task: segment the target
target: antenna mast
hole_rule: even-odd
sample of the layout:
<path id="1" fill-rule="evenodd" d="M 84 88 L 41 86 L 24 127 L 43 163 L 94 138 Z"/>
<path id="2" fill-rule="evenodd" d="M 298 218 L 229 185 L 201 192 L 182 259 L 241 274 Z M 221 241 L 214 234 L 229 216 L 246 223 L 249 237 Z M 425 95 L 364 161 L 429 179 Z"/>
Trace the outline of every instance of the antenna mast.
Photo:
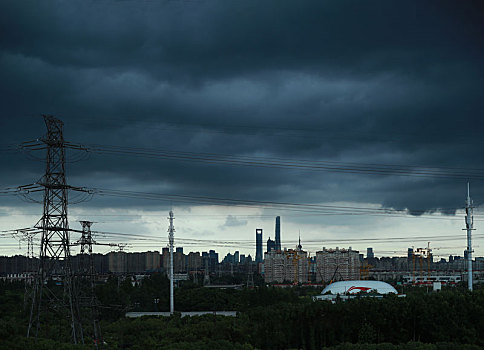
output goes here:
<path id="1" fill-rule="evenodd" d="M 473 291 L 473 286 L 472 263 L 472 239 L 471 234 L 473 229 L 473 203 L 470 197 L 470 193 L 469 182 L 467 185 L 468 193 L 467 191 L 466 210 L 466 216 L 465 218 L 467 234 L 467 251 L 468 273 L 468 287 L 469 291 Z"/>
<path id="2" fill-rule="evenodd" d="M 174 239 L 174 234 L 175 230 L 173 222 L 174 218 L 174 215 L 172 210 L 170 210 L 169 214 L 169 218 L 168 218 L 170 223 L 168 233 L 169 231 L 169 238 L 170 260 L 170 314 L 173 314 L 174 310 L 174 282 L 173 265 L 173 261 Z"/>

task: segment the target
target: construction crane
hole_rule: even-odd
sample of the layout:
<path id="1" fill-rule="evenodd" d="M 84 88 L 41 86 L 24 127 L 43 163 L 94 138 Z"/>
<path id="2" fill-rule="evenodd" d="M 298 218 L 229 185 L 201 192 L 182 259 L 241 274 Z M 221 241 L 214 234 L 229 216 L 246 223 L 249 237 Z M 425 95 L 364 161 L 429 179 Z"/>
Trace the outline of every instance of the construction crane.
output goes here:
<path id="1" fill-rule="evenodd" d="M 418 248 L 413 251 L 412 259 L 413 261 L 413 283 L 416 284 L 415 271 L 416 266 L 415 261 L 417 257 L 420 269 L 420 276 L 422 281 L 423 279 L 423 263 L 426 258 L 427 264 L 427 282 L 431 281 L 430 280 L 430 262 L 432 255 L 432 250 L 430 247 L 430 242 L 428 242 L 427 247 L 428 248 Z"/>
<path id="2" fill-rule="evenodd" d="M 360 268 L 360 279 L 363 280 L 368 280 L 369 278 L 369 272 L 372 267 L 373 269 L 373 265 L 369 264 L 366 261 Z"/>

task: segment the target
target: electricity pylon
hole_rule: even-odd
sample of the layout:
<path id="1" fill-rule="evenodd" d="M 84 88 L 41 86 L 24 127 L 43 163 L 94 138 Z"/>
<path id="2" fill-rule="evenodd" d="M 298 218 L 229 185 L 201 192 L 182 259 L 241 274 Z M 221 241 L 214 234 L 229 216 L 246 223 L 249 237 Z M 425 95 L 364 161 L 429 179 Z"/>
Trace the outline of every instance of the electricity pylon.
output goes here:
<path id="1" fill-rule="evenodd" d="M 93 332 L 92 336 L 94 344 L 97 350 L 103 344 L 99 322 L 99 315 L 98 308 L 99 304 L 95 294 L 95 280 L 96 274 L 92 252 L 93 245 L 98 243 L 93 239 L 91 229 L 93 222 L 89 221 L 80 221 L 82 228 L 82 234 L 78 244 L 80 245 L 78 285 L 79 298 L 79 302 L 81 306 L 89 308 L 91 313 L 90 318 Z"/>
<path id="2" fill-rule="evenodd" d="M 26 337 L 38 337 L 44 309 L 49 306 L 60 312 L 66 310 L 69 316 L 73 343 L 84 343 L 83 334 L 78 301 L 74 283 L 70 257 L 70 232 L 67 215 L 68 199 L 68 189 L 80 190 L 67 185 L 65 174 L 65 151 L 69 144 L 64 141 L 63 132 L 63 122 L 51 116 L 43 116 L 47 129 L 47 134 L 44 138 L 40 139 L 40 143 L 29 145 L 33 149 L 46 149 L 47 153 L 45 174 L 37 184 L 41 186 L 43 193 L 43 215 L 35 227 L 42 230 L 38 268 L 34 279 L 29 323 Z M 59 292 L 55 282 L 62 284 L 63 288 L 62 294 Z"/>
<path id="3" fill-rule="evenodd" d="M 30 301 L 32 294 L 32 290 L 31 286 L 32 282 L 32 275 L 34 271 L 34 264 L 33 241 L 34 236 L 40 231 L 32 228 L 24 228 L 11 231 L 13 235 L 19 241 L 19 245 L 23 242 L 27 241 L 27 251 L 26 256 L 27 260 L 27 264 L 25 272 L 25 282 L 24 305 L 24 309 L 27 309 L 28 303 Z"/>

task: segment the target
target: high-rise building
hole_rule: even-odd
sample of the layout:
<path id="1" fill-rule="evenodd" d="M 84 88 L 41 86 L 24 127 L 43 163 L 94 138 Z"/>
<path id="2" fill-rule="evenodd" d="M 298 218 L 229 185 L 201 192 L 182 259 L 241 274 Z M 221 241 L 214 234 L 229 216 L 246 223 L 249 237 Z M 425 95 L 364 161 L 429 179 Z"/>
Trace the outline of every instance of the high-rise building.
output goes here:
<path id="1" fill-rule="evenodd" d="M 149 251 L 145 253 L 145 267 L 147 271 L 153 271 L 159 269 L 160 265 L 160 254 L 157 250 L 153 252 Z"/>
<path id="2" fill-rule="evenodd" d="M 280 227 L 280 216 L 277 216 L 276 218 L 275 231 L 275 250 L 277 251 L 281 251 L 281 246 Z"/>
<path id="3" fill-rule="evenodd" d="M 263 248 L 262 247 L 262 240 L 263 230 L 261 229 L 256 229 L 256 262 L 262 262 L 263 257 L 262 252 Z"/>
<path id="4" fill-rule="evenodd" d="M 130 273 L 141 273 L 145 271 L 146 269 L 146 258 L 145 253 L 136 252 L 134 253 L 129 253 L 128 252 L 126 261 L 127 265 L 127 272 Z"/>
<path id="5" fill-rule="evenodd" d="M 239 264 L 239 255 L 240 255 L 239 251 L 235 251 L 234 256 L 234 264 Z"/>
<path id="6" fill-rule="evenodd" d="M 267 248 L 266 252 L 269 252 L 275 250 L 275 241 L 270 239 L 270 236 L 269 239 L 267 241 Z"/>
<path id="7" fill-rule="evenodd" d="M 167 271 L 169 270 L 170 258 L 169 248 L 168 247 L 164 247 L 162 248 L 162 252 L 161 263 L 163 268 Z"/>
<path id="8" fill-rule="evenodd" d="M 232 253 L 227 253 L 227 254 L 222 261 L 222 263 L 229 264 L 233 264 L 234 262 L 234 255 L 230 254 Z"/>
<path id="9" fill-rule="evenodd" d="M 351 249 L 339 249 L 338 247 L 335 249 L 327 249 L 323 246 L 323 250 L 316 252 L 316 267 L 317 271 L 316 278 L 318 282 L 322 281 L 327 282 L 334 280 L 351 280 L 360 278 L 360 267 L 359 252 Z"/>
<path id="10" fill-rule="evenodd" d="M 202 268 L 204 268 L 208 267 L 208 271 L 212 273 L 216 271 L 217 266 L 219 262 L 218 255 L 219 254 L 214 251 L 216 250 L 211 250 L 208 252 L 202 252 Z"/>
<path id="11" fill-rule="evenodd" d="M 187 270 L 190 271 L 197 271 L 201 269 L 202 267 L 202 258 L 199 252 L 191 252 L 188 254 L 187 263 Z"/>
<path id="12" fill-rule="evenodd" d="M 174 254 L 174 261 L 173 265 L 174 273 L 179 273 L 186 272 L 186 257 L 183 252 L 183 248 L 182 247 L 178 247 L 177 246 L 176 251 Z"/>
<path id="13" fill-rule="evenodd" d="M 407 269 L 410 271 L 413 267 L 413 261 L 414 263 L 413 257 L 414 255 L 413 248 L 408 248 L 407 253 Z"/>
<path id="14" fill-rule="evenodd" d="M 374 257 L 373 248 L 369 247 L 368 249 L 367 247 L 367 259 L 373 259 Z"/>
<path id="15" fill-rule="evenodd" d="M 108 254 L 109 270 L 110 272 L 115 273 L 126 273 L 127 271 L 127 253 L 123 251 L 118 251 L 120 252 L 111 252 Z"/>
<path id="16" fill-rule="evenodd" d="M 413 248 L 408 248 L 407 252 L 407 256 L 408 260 L 412 260 L 413 258 Z"/>
<path id="17" fill-rule="evenodd" d="M 307 253 L 301 249 L 290 249 L 282 251 L 278 251 L 272 250 L 264 254 L 264 279 L 266 283 L 276 282 L 280 283 L 284 282 L 291 283 L 304 283 L 308 282 L 309 272 L 309 262 Z"/>

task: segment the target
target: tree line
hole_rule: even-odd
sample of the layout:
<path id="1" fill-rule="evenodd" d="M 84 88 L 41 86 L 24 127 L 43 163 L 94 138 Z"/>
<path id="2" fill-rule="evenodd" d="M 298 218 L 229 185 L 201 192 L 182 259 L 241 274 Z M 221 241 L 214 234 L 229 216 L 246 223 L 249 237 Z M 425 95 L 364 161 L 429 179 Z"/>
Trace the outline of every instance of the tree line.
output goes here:
<path id="1" fill-rule="evenodd" d="M 424 289 L 408 289 L 406 297 L 389 296 L 381 299 L 363 297 L 333 304 L 326 301 L 313 301 L 311 297 L 321 290 L 298 287 L 285 289 L 261 285 L 253 289 L 230 290 L 204 288 L 188 281 L 177 289 L 175 295 L 175 307 L 177 311 L 237 311 L 237 317 L 209 316 L 183 317 L 178 313 L 170 317 L 146 317 L 131 319 L 124 317 L 126 311 L 167 311 L 169 304 L 168 280 L 161 274 L 155 274 L 135 286 L 130 279 L 122 280 L 114 277 L 104 284 L 98 285 L 96 291 L 100 304 L 100 322 L 106 349 L 335 349 L 383 349 L 387 350 L 414 349 L 438 350 L 449 349 L 478 349 L 484 347 L 484 290 L 478 289 L 471 293 L 464 289 L 450 288 L 437 293 L 426 293 Z M 0 348 L 11 349 L 93 349 L 88 335 L 89 324 L 86 324 L 86 345 L 76 346 L 69 343 L 69 319 L 55 314 L 46 314 L 40 338 L 36 341 L 25 337 L 28 320 L 28 312 L 23 306 L 23 285 L 2 282 L 0 286 Z"/>

